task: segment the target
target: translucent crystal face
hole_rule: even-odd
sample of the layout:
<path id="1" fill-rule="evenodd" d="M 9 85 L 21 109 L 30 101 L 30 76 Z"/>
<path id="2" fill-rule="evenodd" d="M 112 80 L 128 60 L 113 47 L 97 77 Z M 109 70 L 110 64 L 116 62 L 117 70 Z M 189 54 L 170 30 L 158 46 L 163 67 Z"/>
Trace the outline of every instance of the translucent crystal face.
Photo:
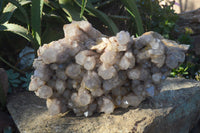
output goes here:
<path id="1" fill-rule="evenodd" d="M 160 91 L 158 87 L 161 82 L 165 80 L 171 69 L 175 68 L 185 60 L 185 53 L 189 47 L 185 45 L 179 45 L 173 41 L 164 39 L 162 36 L 154 32 L 148 32 L 137 38 L 131 37 L 129 33 L 125 31 L 121 31 L 115 36 L 107 37 L 92 27 L 90 23 L 86 21 L 75 22 L 75 21 L 64 26 L 64 38 L 44 45 L 37 50 L 38 58 L 34 60 L 33 66 L 35 69 L 34 74 L 31 78 L 29 89 L 30 91 L 34 91 L 37 96 L 47 100 L 46 104 L 50 114 L 53 115 L 64 112 L 68 110 L 72 110 L 78 116 L 84 115 L 86 118 L 96 112 L 112 113 L 114 109 L 119 107 L 126 108 L 130 106 L 137 107 L 145 98 L 150 96 L 152 97 Z"/>

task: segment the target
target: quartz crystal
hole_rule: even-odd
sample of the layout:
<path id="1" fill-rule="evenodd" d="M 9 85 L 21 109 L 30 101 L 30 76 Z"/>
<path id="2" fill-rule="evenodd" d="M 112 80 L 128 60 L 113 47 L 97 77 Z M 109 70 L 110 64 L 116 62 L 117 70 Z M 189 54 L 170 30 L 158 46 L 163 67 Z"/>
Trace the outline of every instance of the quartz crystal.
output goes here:
<path id="1" fill-rule="evenodd" d="M 113 112 L 117 108 L 127 108 L 130 106 L 136 107 L 147 97 L 152 97 L 159 93 L 159 86 L 163 80 L 165 80 L 171 69 L 178 67 L 185 60 L 185 54 L 189 47 L 190 46 L 182 44 L 180 45 L 173 41 L 165 39 L 159 34 L 153 31 L 145 33 L 139 37 L 130 36 L 130 34 L 126 31 L 121 31 L 114 36 L 108 37 L 97 30 L 87 21 L 74 21 L 70 24 L 67 24 L 63 26 L 65 38 L 61 39 L 42 46 L 37 50 L 38 58 L 34 59 L 33 66 L 35 69 L 34 74 L 31 78 L 29 89 L 30 91 L 34 91 L 37 96 L 46 100 L 47 107 L 51 116 L 71 110 L 78 116 L 83 116 L 87 117 L 92 115 L 97 112 L 103 112 L 109 114 Z"/>

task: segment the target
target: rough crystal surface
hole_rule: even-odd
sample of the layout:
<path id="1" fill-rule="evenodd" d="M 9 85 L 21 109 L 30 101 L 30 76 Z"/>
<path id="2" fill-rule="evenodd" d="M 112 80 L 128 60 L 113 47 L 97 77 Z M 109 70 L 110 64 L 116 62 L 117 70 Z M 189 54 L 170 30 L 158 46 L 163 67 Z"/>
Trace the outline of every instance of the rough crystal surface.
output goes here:
<path id="1" fill-rule="evenodd" d="M 188 50 L 189 46 L 185 45 L 180 45 L 173 41 L 165 39 L 159 34 L 155 32 L 147 32 L 137 38 L 131 37 L 127 31 L 120 31 L 116 36 L 108 37 L 102 34 L 97 30 L 87 21 L 75 21 L 69 24 L 63 26 L 65 36 L 64 38 L 44 45 L 37 50 L 38 58 L 34 60 L 33 66 L 35 69 L 34 75 L 32 76 L 29 88 L 30 91 L 35 91 L 35 94 L 41 98 L 47 99 L 47 107 L 51 115 L 53 115 L 64 112 L 68 110 L 72 110 L 78 116 L 84 115 L 86 118 L 96 112 L 112 113 L 114 109 L 119 107 L 126 108 L 130 106 L 137 107 L 145 98 L 150 96 L 152 97 L 159 93 L 159 86 L 162 81 L 165 80 L 171 69 L 178 67 L 185 59 L 185 52 Z"/>

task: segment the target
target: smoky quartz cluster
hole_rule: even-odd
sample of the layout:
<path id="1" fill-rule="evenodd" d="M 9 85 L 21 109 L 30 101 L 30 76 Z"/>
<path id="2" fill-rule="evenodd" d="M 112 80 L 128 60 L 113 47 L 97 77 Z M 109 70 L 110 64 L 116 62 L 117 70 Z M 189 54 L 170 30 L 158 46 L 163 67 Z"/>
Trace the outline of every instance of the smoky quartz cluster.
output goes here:
<path id="1" fill-rule="evenodd" d="M 34 61 L 33 66 L 35 69 L 34 74 L 31 78 L 31 82 L 29 88 L 30 91 L 34 91 L 38 97 L 46 99 L 47 107 L 51 115 L 53 115 L 64 112 L 71 109 L 78 116 L 90 116 L 95 112 L 113 113 L 114 109 L 119 107 L 124 108 L 131 106 L 137 107 L 146 97 L 153 96 L 159 93 L 159 84 L 164 80 L 165 80 L 171 69 L 178 67 L 178 65 L 184 61 L 185 57 L 185 53 L 189 47 L 188 45 L 180 45 L 173 41 L 165 39 L 159 34 L 155 32 L 147 32 L 136 38 L 125 31 L 121 31 L 114 36 L 108 37 L 97 30 L 87 21 L 77 21 L 64 25 L 64 38 L 44 45 L 37 50 L 38 56 Z"/>

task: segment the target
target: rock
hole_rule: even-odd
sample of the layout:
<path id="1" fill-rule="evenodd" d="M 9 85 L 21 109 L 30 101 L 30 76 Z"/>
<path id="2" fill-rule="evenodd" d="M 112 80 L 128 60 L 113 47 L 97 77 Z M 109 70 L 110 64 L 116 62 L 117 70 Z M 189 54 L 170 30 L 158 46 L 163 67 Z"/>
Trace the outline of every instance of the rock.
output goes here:
<path id="1" fill-rule="evenodd" d="M 161 93 L 154 97 L 141 103 L 138 108 L 119 109 L 115 110 L 113 114 L 95 114 L 91 117 L 86 117 L 82 116 L 78 117 L 72 112 L 50 116 L 45 104 L 45 100 L 35 96 L 33 92 L 24 92 L 9 96 L 7 105 L 8 109 L 21 133 L 36 133 L 40 132 L 65 133 L 79 132 L 84 133 L 120 133 L 118 132 L 129 133 L 131 132 L 136 133 L 188 133 L 191 128 L 196 124 L 199 118 L 200 114 L 200 103 L 199 105 L 200 97 L 200 82 L 184 79 L 168 78 L 160 85 Z M 90 113 L 85 111 L 84 115 L 88 115 Z M 96 105 L 91 106 L 91 108 L 95 109 Z"/>
<path id="2" fill-rule="evenodd" d="M 200 7 L 199 9 L 186 12 L 184 12 L 180 14 L 179 15 L 179 19 L 177 24 L 179 25 L 179 29 L 180 33 L 184 33 L 185 31 L 186 26 L 187 28 L 191 28 L 193 32 L 193 34 L 198 35 L 196 34 L 200 34 Z"/>
<path id="3" fill-rule="evenodd" d="M 14 130 L 14 123 L 11 118 L 8 114 L 9 113 L 7 113 L 0 111 L 0 133 L 3 133 L 3 131 L 5 128 L 12 127 Z"/>
<path id="4" fill-rule="evenodd" d="M 193 42 L 194 48 L 193 48 L 195 52 L 196 55 L 200 55 L 200 32 L 199 35 L 197 35 L 192 37 L 194 41 Z"/>
<path id="5" fill-rule="evenodd" d="M 73 110 L 76 114 L 78 116 L 82 115 L 89 116 L 96 112 L 112 113 L 117 108 L 121 107 L 126 108 L 130 106 L 136 107 L 147 97 L 156 95 L 160 90 L 158 89 L 159 85 L 165 78 L 164 77 L 173 69 L 179 66 L 185 59 L 185 55 L 190 45 L 179 44 L 171 40 L 165 39 L 158 33 L 151 31 L 145 33 L 139 37 L 135 38 L 126 31 L 121 31 L 114 36 L 108 37 L 99 32 L 87 21 L 75 21 L 70 24 L 64 25 L 65 38 L 45 44 L 38 49 L 38 58 L 34 60 L 33 65 L 35 69 L 34 74 L 31 79 L 29 90 L 34 91 L 37 96 L 51 101 L 55 99 L 48 108 L 49 112 L 53 112 L 55 103 L 56 111 L 64 111 Z M 138 93 L 137 85 L 131 85 L 132 80 L 140 80 L 139 85 L 145 85 Z M 73 95 L 67 97 L 63 94 L 68 90 Z M 90 106 L 94 104 L 97 106 L 94 110 L 90 110 Z M 113 96 L 120 90 L 118 97 Z M 151 70 L 152 68 L 157 69 L 155 73 Z M 68 82 L 72 82 L 72 86 L 69 86 Z M 164 67 L 166 71 L 161 71 Z M 125 77 L 124 79 L 120 78 L 121 76 Z"/>
<path id="6" fill-rule="evenodd" d="M 8 85 L 9 87 L 8 82 L 8 77 L 6 71 L 2 68 L 0 68 L 0 83 L 2 88 L 3 88 L 5 95 L 6 97 L 8 90 Z"/>
<path id="7" fill-rule="evenodd" d="M 180 13 L 188 11 L 190 11 L 200 8 L 200 1 L 198 0 L 158 0 L 161 1 L 160 4 L 161 5 L 165 5 L 171 1 L 171 2 L 175 1 L 175 5 L 174 3 L 173 8 L 174 9 L 176 13 Z"/>

